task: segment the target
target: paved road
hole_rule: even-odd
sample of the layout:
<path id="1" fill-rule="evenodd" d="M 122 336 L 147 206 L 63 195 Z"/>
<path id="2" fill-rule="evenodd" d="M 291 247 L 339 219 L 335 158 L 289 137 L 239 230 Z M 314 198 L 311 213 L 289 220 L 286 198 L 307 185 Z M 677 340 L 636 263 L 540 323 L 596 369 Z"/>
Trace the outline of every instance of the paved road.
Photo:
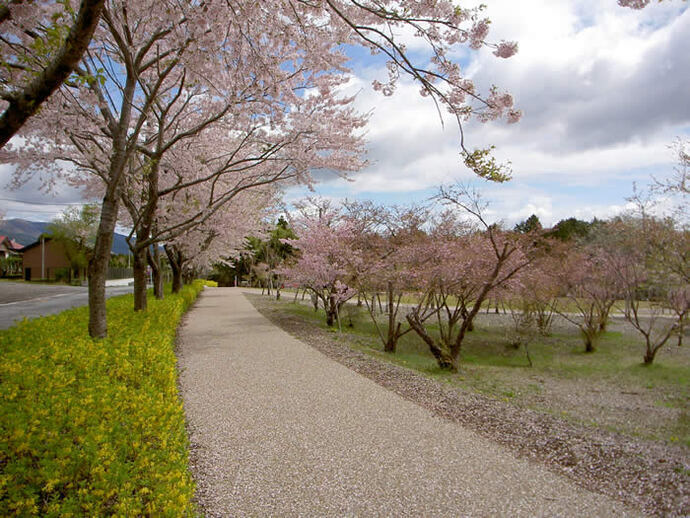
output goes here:
<path id="1" fill-rule="evenodd" d="M 181 328 L 180 382 L 190 433 L 193 471 L 197 480 L 199 501 L 208 516 L 635 516 L 635 512 L 604 496 L 586 491 L 537 464 L 514 458 L 507 450 L 453 423 L 449 423 L 333 361 L 274 326 L 254 309 L 238 288 L 206 289 Z"/>
<path id="2" fill-rule="evenodd" d="M 86 287 L 81 287 L 61 285 L 48 285 L 1 281 L 0 286 L 0 330 L 10 327 L 23 318 L 33 318 L 58 313 L 70 308 L 86 305 L 88 300 L 88 292 Z M 106 287 L 107 297 L 130 293 L 133 289 L 128 286 Z"/>

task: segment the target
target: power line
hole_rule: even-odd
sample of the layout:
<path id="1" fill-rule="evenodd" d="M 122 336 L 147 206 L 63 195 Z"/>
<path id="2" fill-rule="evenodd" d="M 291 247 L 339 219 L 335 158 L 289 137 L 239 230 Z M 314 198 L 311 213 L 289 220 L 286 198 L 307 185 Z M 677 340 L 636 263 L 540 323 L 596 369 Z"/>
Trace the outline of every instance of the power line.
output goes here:
<path id="1" fill-rule="evenodd" d="M 76 205 L 81 203 L 79 202 L 55 202 L 51 203 L 47 202 L 27 201 L 17 199 L 3 198 L 0 197 L 0 200 L 5 201 L 9 201 L 14 202 L 31 205 Z M 88 203 L 87 201 L 82 203 Z"/>

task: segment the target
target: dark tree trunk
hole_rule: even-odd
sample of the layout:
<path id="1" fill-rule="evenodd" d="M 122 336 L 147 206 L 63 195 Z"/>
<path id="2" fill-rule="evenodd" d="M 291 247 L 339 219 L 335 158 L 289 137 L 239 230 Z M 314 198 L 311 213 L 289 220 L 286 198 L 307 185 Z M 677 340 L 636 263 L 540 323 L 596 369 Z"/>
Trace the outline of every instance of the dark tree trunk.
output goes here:
<path id="1" fill-rule="evenodd" d="M 179 293 L 183 285 L 182 280 L 182 273 L 180 268 L 172 267 L 172 284 L 171 289 L 172 293 Z"/>
<path id="2" fill-rule="evenodd" d="M 384 352 L 389 353 L 395 353 L 397 348 L 397 343 L 400 336 L 399 331 L 402 324 L 398 323 L 394 330 L 391 333 L 390 327 L 388 334 L 386 343 L 384 345 Z"/>
<path id="3" fill-rule="evenodd" d="M 416 317 L 416 315 L 407 315 L 407 319 L 410 326 L 428 346 L 432 354 L 435 358 L 440 369 L 452 372 L 457 372 L 457 366 L 456 359 L 446 350 L 431 336 L 427 333 L 424 326 Z"/>
<path id="4" fill-rule="evenodd" d="M 684 323 L 683 319 L 681 316 L 678 326 L 678 333 L 677 346 L 680 347 L 683 345 Z"/>
<path id="5" fill-rule="evenodd" d="M 461 309 L 461 315 L 463 319 L 463 320 L 467 320 L 469 317 L 469 313 L 466 307 L 463 305 Z M 470 332 L 474 331 L 474 328 L 473 319 L 470 319 L 466 327 L 466 332 Z"/>
<path id="6" fill-rule="evenodd" d="M 147 270 L 146 249 L 138 248 L 135 247 L 133 254 L 133 269 L 134 285 L 133 289 L 134 295 L 134 311 L 143 311 L 147 309 Z"/>
<path id="7" fill-rule="evenodd" d="M 147 255 L 148 263 L 152 270 L 152 276 L 154 295 L 156 299 L 161 300 L 164 298 L 163 287 L 163 281 L 160 257 L 160 251 L 156 243 L 153 247 L 153 253 L 151 253 L 150 249 L 147 249 Z"/>
<path id="8" fill-rule="evenodd" d="M 326 324 L 330 327 L 334 326 L 336 317 L 335 313 L 329 310 L 326 314 Z"/>
<path id="9" fill-rule="evenodd" d="M 399 336 L 401 326 L 400 322 L 396 322 L 396 313 L 394 310 L 394 297 L 393 284 L 389 281 L 387 288 L 388 323 L 387 339 L 384 345 L 384 352 L 391 353 L 395 353 Z"/>
<path id="10" fill-rule="evenodd" d="M 589 333 L 583 331 L 583 339 L 585 346 L 585 352 L 587 353 L 591 353 L 595 352 L 595 340 L 593 336 Z"/>
<path id="11" fill-rule="evenodd" d="M 327 298 L 328 301 L 326 305 L 326 322 L 328 326 L 333 326 L 337 323 L 338 315 L 339 305 L 336 301 L 335 297 L 332 295 Z"/>
<path id="12" fill-rule="evenodd" d="M 173 246 L 165 245 L 164 247 L 172 272 L 172 287 L 171 289 L 172 293 L 179 293 L 182 286 L 182 270 L 183 260 L 182 255 L 177 248 Z"/>

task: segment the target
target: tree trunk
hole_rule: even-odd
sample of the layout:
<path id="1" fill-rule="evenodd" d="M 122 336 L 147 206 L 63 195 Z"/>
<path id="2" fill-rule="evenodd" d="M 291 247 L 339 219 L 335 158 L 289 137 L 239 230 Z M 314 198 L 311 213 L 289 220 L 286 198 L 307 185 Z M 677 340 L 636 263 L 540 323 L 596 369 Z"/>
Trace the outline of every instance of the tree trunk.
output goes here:
<path id="1" fill-rule="evenodd" d="M 160 251 L 157 244 L 154 244 L 152 254 L 148 248 L 147 250 L 147 257 L 148 263 L 152 270 L 152 274 L 154 294 L 156 299 L 161 300 L 164 298 L 163 287 L 163 281 L 160 257 Z"/>
<path id="2" fill-rule="evenodd" d="M 333 326 L 337 322 L 338 316 L 338 305 L 335 299 L 334 295 L 330 295 L 328 299 L 326 310 L 326 322 L 328 326 Z"/>
<path id="3" fill-rule="evenodd" d="M 133 268 L 134 286 L 133 290 L 134 294 L 134 311 L 143 311 L 147 309 L 147 270 L 146 249 L 139 248 L 135 247 L 133 254 Z"/>
<path id="4" fill-rule="evenodd" d="M 384 345 L 384 352 L 392 354 L 396 352 L 397 347 L 397 343 L 400 336 L 400 331 L 401 323 L 398 322 L 394 329 L 389 327 L 387 339 L 386 343 Z"/>
<path id="5" fill-rule="evenodd" d="M 393 286 L 391 282 L 389 282 L 387 288 L 388 323 L 388 330 L 386 343 L 384 345 L 384 352 L 391 353 L 395 353 L 401 325 L 400 323 L 396 323 L 396 315 L 393 310 L 394 300 Z"/>
<path id="6" fill-rule="evenodd" d="M 463 303 L 463 305 L 461 309 L 461 315 L 463 319 L 463 320 L 467 320 L 469 317 L 469 313 L 467 309 Z M 469 322 L 467 326 L 467 332 L 471 332 L 474 331 L 473 317 Z"/>
<path id="7" fill-rule="evenodd" d="M 180 268 L 171 265 L 172 271 L 172 284 L 171 289 L 172 293 L 179 293 L 182 287 L 182 272 Z"/>
<path id="8" fill-rule="evenodd" d="M 179 293 L 182 286 L 182 254 L 173 246 L 165 245 L 164 247 L 172 272 L 172 293 Z"/>
<path id="9" fill-rule="evenodd" d="M 89 335 L 93 338 L 105 338 L 107 334 L 106 303 L 105 289 L 107 272 L 111 251 L 118 210 L 118 195 L 110 188 L 103 200 L 101 210 L 101 216 L 96 237 L 93 254 L 89 261 L 87 273 L 88 277 Z"/>
<path id="10" fill-rule="evenodd" d="M 432 354 L 436 359 L 440 369 L 452 372 L 457 372 L 457 364 L 455 359 L 449 352 L 445 350 L 438 344 L 436 340 L 427 333 L 422 323 L 417 320 L 416 315 L 407 315 L 407 319 L 410 326 L 428 346 Z"/>
<path id="11" fill-rule="evenodd" d="M 334 311 L 333 311 L 329 308 L 327 312 L 326 313 L 326 323 L 329 327 L 333 327 L 335 323 L 336 316 Z"/>
<path id="12" fill-rule="evenodd" d="M 107 332 L 105 285 L 108 266 L 110 259 L 114 232 L 118 215 L 119 193 L 122 178 L 129 153 L 127 147 L 128 131 L 132 113 L 133 98 L 136 86 L 136 78 L 132 70 L 128 67 L 125 87 L 122 93 L 122 109 L 117 128 L 113 136 L 112 151 L 106 179 L 106 190 L 101 207 L 101 215 L 92 257 L 89 261 L 88 271 L 89 279 L 89 323 L 88 327 L 90 336 L 94 338 L 106 338 Z"/>

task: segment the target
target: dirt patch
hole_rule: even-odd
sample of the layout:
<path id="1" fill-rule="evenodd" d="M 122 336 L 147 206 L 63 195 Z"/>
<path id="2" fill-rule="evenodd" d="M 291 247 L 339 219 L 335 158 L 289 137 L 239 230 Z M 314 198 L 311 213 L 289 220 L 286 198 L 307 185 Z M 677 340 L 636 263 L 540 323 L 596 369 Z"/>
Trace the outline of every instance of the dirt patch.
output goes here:
<path id="1" fill-rule="evenodd" d="M 564 475 L 586 489 L 599 492 L 638 507 L 645 512 L 663 516 L 690 516 L 690 462 L 687 449 L 640 439 L 633 439 L 623 435 L 581 425 L 562 418 L 518 406 L 486 396 L 463 390 L 424 376 L 416 372 L 344 346 L 344 339 L 335 340 L 333 334 L 284 311 L 276 301 L 256 295 L 246 295 L 262 314 L 294 336 L 342 364 L 405 398 L 423 406 L 439 416 L 467 427 L 509 448 L 517 455 L 545 464 L 554 471 Z"/>

